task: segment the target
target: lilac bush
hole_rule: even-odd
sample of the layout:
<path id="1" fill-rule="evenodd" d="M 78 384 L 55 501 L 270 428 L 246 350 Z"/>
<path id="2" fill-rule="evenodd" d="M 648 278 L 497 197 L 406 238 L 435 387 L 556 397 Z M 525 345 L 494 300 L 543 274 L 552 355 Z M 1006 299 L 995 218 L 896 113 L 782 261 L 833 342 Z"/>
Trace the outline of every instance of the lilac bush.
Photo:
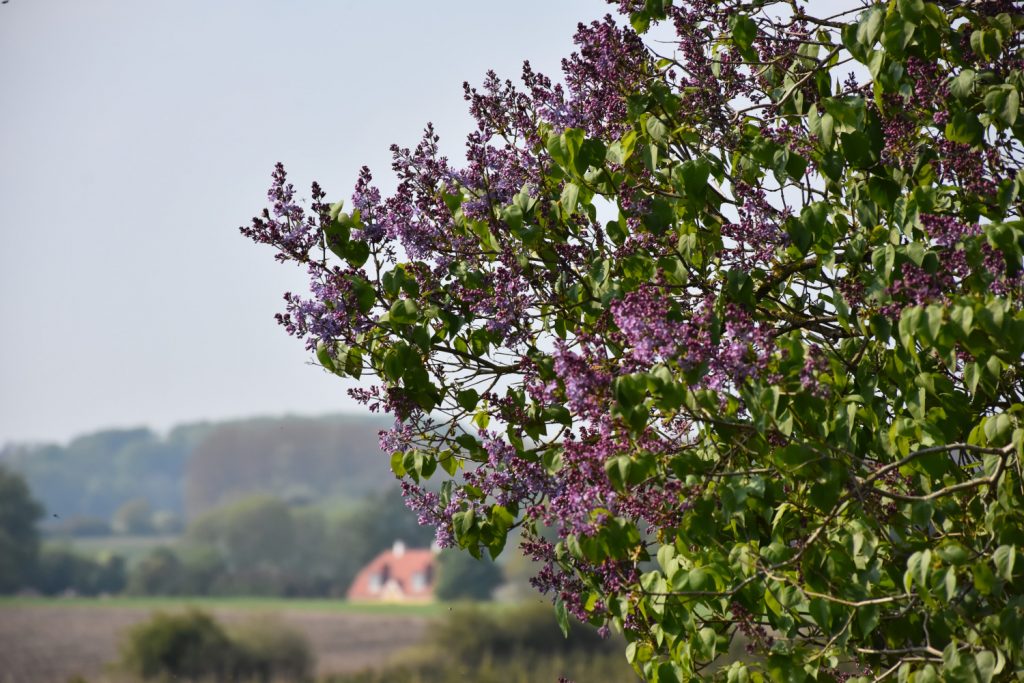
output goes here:
<path id="1" fill-rule="evenodd" d="M 581 25 L 558 79 L 524 66 L 521 86 L 491 73 L 464 94 L 477 124 L 460 165 L 442 156 L 432 126 L 414 149 L 392 147 L 398 190 L 385 198 L 364 168 L 350 203 L 327 203 L 316 185 L 306 212 L 278 166 L 269 196 L 272 207 L 242 232 L 310 273 L 310 295 L 287 294 L 279 323 L 306 344 L 327 371 L 364 382 L 350 394 L 369 408 L 394 414 L 395 428 L 380 438 L 408 501 L 443 544 L 498 555 L 513 532 L 538 567 L 534 585 L 552 598 L 561 624 L 571 616 L 626 634 L 628 659 L 645 679 L 984 681 L 1024 678 L 1024 574 L 1015 559 L 1024 543 L 1024 313 L 1021 309 L 1024 232 L 1021 221 L 1023 15 L 1016 2 L 867 2 L 855 9 L 816 17 L 799 1 L 620 0 L 616 16 Z M 741 638 L 753 656 L 721 666 L 734 638 Z M 675 35 L 671 42 L 644 42 L 657 23 Z"/>

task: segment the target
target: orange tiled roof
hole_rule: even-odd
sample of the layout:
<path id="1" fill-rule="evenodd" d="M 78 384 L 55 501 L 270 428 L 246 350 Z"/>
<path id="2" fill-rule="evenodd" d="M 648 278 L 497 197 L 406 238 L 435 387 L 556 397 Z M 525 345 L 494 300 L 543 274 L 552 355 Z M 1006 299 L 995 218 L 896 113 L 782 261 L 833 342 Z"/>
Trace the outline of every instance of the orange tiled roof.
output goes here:
<path id="1" fill-rule="evenodd" d="M 347 596 L 351 600 L 430 600 L 433 596 L 435 572 L 435 553 L 428 549 L 406 549 L 396 548 L 381 553 L 359 572 L 350 587 Z"/>

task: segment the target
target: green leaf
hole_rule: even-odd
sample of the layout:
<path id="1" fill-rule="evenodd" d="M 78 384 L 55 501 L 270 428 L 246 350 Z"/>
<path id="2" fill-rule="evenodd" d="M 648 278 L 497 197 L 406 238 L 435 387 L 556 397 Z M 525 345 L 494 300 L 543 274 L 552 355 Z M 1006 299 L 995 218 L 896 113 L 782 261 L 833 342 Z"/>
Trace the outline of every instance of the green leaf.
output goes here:
<path id="1" fill-rule="evenodd" d="M 623 229 L 619 221 L 609 221 L 606 225 L 606 232 L 614 244 L 621 246 L 628 235 Z"/>
<path id="2" fill-rule="evenodd" d="M 698 633 L 698 637 L 695 643 L 698 647 L 699 658 L 704 661 L 710 661 L 714 659 L 716 654 L 717 635 L 713 628 L 709 627 L 704 627 Z"/>
<path id="3" fill-rule="evenodd" d="M 643 34 L 647 32 L 650 26 L 651 18 L 649 14 L 645 12 L 634 12 L 630 14 L 630 23 L 634 30 L 639 34 Z"/>
<path id="4" fill-rule="evenodd" d="M 977 78 L 976 72 L 970 69 L 964 69 L 962 72 L 950 81 L 950 91 L 957 99 L 964 99 L 970 96 L 973 92 Z"/>
<path id="5" fill-rule="evenodd" d="M 907 569 L 904 575 L 904 587 L 907 592 L 910 592 L 915 582 L 922 590 L 927 589 L 927 578 L 930 570 L 931 558 L 931 553 L 928 549 L 916 552 L 908 559 L 907 565 Z"/>
<path id="6" fill-rule="evenodd" d="M 688 572 L 688 584 L 692 590 L 698 591 L 703 590 L 706 586 L 709 578 L 707 572 L 703 569 L 699 567 L 695 567 Z"/>
<path id="7" fill-rule="evenodd" d="M 689 197 L 702 201 L 707 194 L 708 184 L 711 169 L 707 161 L 703 159 L 696 159 L 683 162 L 673 170 L 673 177 L 677 180 L 676 185 Z"/>
<path id="8" fill-rule="evenodd" d="M 329 210 L 329 217 L 331 221 L 335 221 L 339 219 L 345 202 L 341 200 L 330 205 Z"/>
<path id="9" fill-rule="evenodd" d="M 658 161 L 659 157 L 658 146 L 647 144 L 642 146 L 640 150 L 641 158 L 649 171 L 654 172 L 658 170 Z"/>
<path id="10" fill-rule="evenodd" d="M 977 391 L 977 387 L 983 375 L 982 368 L 975 362 L 969 362 L 964 365 L 963 372 L 964 381 L 968 389 L 972 395 L 976 395 Z"/>
<path id="11" fill-rule="evenodd" d="M 985 418 L 983 431 L 988 444 L 997 446 L 1002 445 L 1009 439 L 1013 426 L 1013 421 L 1010 415 L 1002 413 Z"/>
<path id="12" fill-rule="evenodd" d="M 515 522 L 515 517 L 504 505 L 493 504 L 490 515 L 492 524 L 504 532 L 507 532 Z"/>
<path id="13" fill-rule="evenodd" d="M 822 143 L 826 149 L 831 148 L 834 140 L 834 119 L 832 115 L 827 113 L 820 116 L 819 135 Z"/>
<path id="14" fill-rule="evenodd" d="M 678 569 L 678 563 L 676 559 L 676 550 L 674 546 L 670 544 L 662 544 L 659 548 L 656 554 L 659 564 L 669 580 L 672 574 Z"/>
<path id="15" fill-rule="evenodd" d="M 909 351 L 913 352 L 916 350 L 917 336 L 923 314 L 923 309 L 919 306 L 907 307 L 902 311 L 898 327 L 899 337 L 902 345 Z"/>
<path id="16" fill-rule="evenodd" d="M 680 667 L 676 664 L 671 662 L 665 662 L 658 665 L 656 683 L 681 683 L 685 680 Z"/>
<path id="17" fill-rule="evenodd" d="M 983 595 L 988 595 L 992 594 L 996 586 L 996 578 L 990 567 L 984 562 L 976 562 L 972 567 L 973 584 L 976 590 Z"/>
<path id="18" fill-rule="evenodd" d="M 454 476 L 458 470 L 460 462 L 459 460 L 452 451 L 447 449 L 439 453 L 438 462 L 444 470 L 449 476 Z"/>
<path id="19" fill-rule="evenodd" d="M 794 217 L 790 217 L 784 224 L 786 232 L 792 243 L 799 251 L 801 255 L 806 255 L 810 247 L 813 242 L 814 236 L 803 221 Z"/>
<path id="20" fill-rule="evenodd" d="M 359 240 L 353 240 L 347 243 L 344 257 L 352 268 L 360 268 L 368 259 L 370 251 L 369 245 L 365 241 Z"/>
<path id="21" fill-rule="evenodd" d="M 809 231 L 812 244 L 817 243 L 821 238 L 827 227 L 828 213 L 829 209 L 827 204 L 823 202 L 813 202 L 807 206 L 801 211 L 800 218 L 807 230 Z"/>
<path id="22" fill-rule="evenodd" d="M 945 562 L 952 565 L 958 566 L 967 562 L 969 558 L 969 552 L 963 545 L 954 540 L 947 540 L 936 549 L 936 554 Z"/>
<path id="23" fill-rule="evenodd" d="M 574 183 L 568 182 L 563 188 L 560 199 L 560 204 L 566 212 L 570 214 L 575 211 L 578 203 L 580 188 Z"/>
<path id="24" fill-rule="evenodd" d="M 367 313 L 372 309 L 376 299 L 376 294 L 372 285 L 360 276 L 356 275 L 349 276 L 349 281 L 356 296 L 357 306 L 361 313 Z"/>
<path id="25" fill-rule="evenodd" d="M 978 674 L 981 683 L 990 683 L 1002 667 L 998 665 L 998 660 L 995 654 L 987 650 L 976 653 L 974 656 L 974 661 Z"/>
<path id="26" fill-rule="evenodd" d="M 510 205 L 503 208 L 500 215 L 502 220 L 508 225 L 509 230 L 515 234 L 522 229 L 523 223 L 523 212 L 520 206 L 514 205 Z"/>
<path id="27" fill-rule="evenodd" d="M 345 363 L 344 368 L 346 373 L 356 379 L 361 377 L 363 366 L 363 358 L 362 351 L 357 348 L 353 347 L 348 349 L 345 359 Z"/>
<path id="28" fill-rule="evenodd" d="M 827 633 L 831 627 L 831 611 L 826 601 L 819 598 L 813 598 L 809 604 L 809 613 L 816 623 Z"/>
<path id="29" fill-rule="evenodd" d="M 885 13 L 882 8 L 876 6 L 862 14 L 857 24 L 856 37 L 857 41 L 863 48 L 868 49 L 872 47 L 881 35 Z"/>
<path id="30" fill-rule="evenodd" d="M 947 139 L 954 142 L 973 145 L 981 141 L 983 134 L 983 129 L 976 116 L 967 112 L 959 112 L 947 123 L 944 131 Z"/>
<path id="31" fill-rule="evenodd" d="M 956 305 L 950 309 L 950 320 L 954 325 L 953 330 L 959 338 L 965 340 L 969 338 L 973 330 L 974 314 L 973 308 L 969 306 Z"/>
<path id="32" fill-rule="evenodd" d="M 465 537 L 471 534 L 475 523 L 475 513 L 473 507 L 467 510 L 455 513 L 452 518 L 454 529 L 460 537 Z"/>
<path id="33" fill-rule="evenodd" d="M 913 22 L 917 22 L 924 17 L 924 4 L 923 0 L 898 0 L 897 5 L 899 11 L 904 17 Z"/>
<path id="34" fill-rule="evenodd" d="M 554 422 L 568 427 L 572 425 L 572 416 L 570 411 L 564 405 L 556 405 L 545 408 L 544 413 L 544 419 L 548 421 Z"/>
<path id="35" fill-rule="evenodd" d="M 390 457 L 390 463 L 391 469 L 395 476 L 400 478 L 406 476 L 406 471 L 404 467 L 404 453 L 400 451 L 394 451 Z"/>
<path id="36" fill-rule="evenodd" d="M 860 631 L 861 637 L 866 637 L 875 630 L 879 622 L 880 614 L 880 610 L 878 605 L 868 605 L 862 607 L 857 610 L 857 621 Z"/>
<path id="37" fill-rule="evenodd" d="M 655 116 L 651 115 L 646 119 L 645 128 L 651 139 L 657 143 L 664 144 L 668 142 L 669 132 L 668 126 Z"/>
<path id="38" fill-rule="evenodd" d="M 996 568 L 996 572 L 998 576 L 1009 582 L 1013 580 L 1013 571 L 1015 560 L 1015 547 L 1011 545 L 1000 545 L 994 552 L 992 556 L 993 562 Z"/>
<path id="39" fill-rule="evenodd" d="M 631 457 L 624 455 L 614 457 L 610 458 L 604 464 L 605 471 L 609 481 L 616 490 L 622 491 L 626 489 L 630 476 L 632 465 Z"/>
<path id="40" fill-rule="evenodd" d="M 385 378 L 393 382 L 397 381 L 404 375 L 406 368 L 405 360 L 406 354 L 406 350 L 402 345 L 398 345 L 390 349 L 384 355 L 382 364 L 380 367 Z"/>
<path id="41" fill-rule="evenodd" d="M 342 258 L 346 258 L 346 250 L 350 235 L 350 226 L 352 221 L 348 214 L 340 213 L 335 214 L 333 210 L 333 206 L 340 207 L 341 202 L 332 206 L 332 218 L 328 224 L 323 228 L 326 244 L 335 254 Z"/>
<path id="42" fill-rule="evenodd" d="M 415 302 L 409 299 L 402 299 L 394 302 L 389 311 L 390 316 L 389 318 L 391 322 L 401 324 L 407 324 L 415 322 L 418 316 L 419 310 Z"/>
<path id="43" fill-rule="evenodd" d="M 916 27 L 914 23 L 905 20 L 899 15 L 894 13 L 889 16 L 884 25 L 882 37 L 882 44 L 889 51 L 897 56 L 902 55 L 905 49 L 913 37 Z"/>
<path id="44" fill-rule="evenodd" d="M 935 304 L 930 304 L 925 309 L 920 318 L 918 331 L 928 345 L 933 346 L 937 344 L 943 326 L 944 316 L 944 310 L 942 306 Z"/>
<path id="45" fill-rule="evenodd" d="M 316 344 L 316 357 L 321 366 L 331 372 L 337 372 L 334 360 L 331 356 L 328 346 L 321 341 Z"/>
<path id="46" fill-rule="evenodd" d="M 994 30 L 983 29 L 973 31 L 970 38 L 970 43 L 972 50 L 982 57 L 986 61 L 994 61 L 998 56 L 1002 49 L 1002 39 L 1000 33 Z"/>
<path id="47" fill-rule="evenodd" d="M 1006 126 L 1012 126 L 1017 119 L 1020 106 L 1020 97 L 1016 88 L 1010 84 L 1003 84 L 989 89 L 984 98 L 986 108 L 993 118 Z"/>
<path id="48" fill-rule="evenodd" d="M 560 597 L 555 600 L 555 607 L 556 619 L 560 629 L 564 637 L 568 637 L 570 628 L 568 612 L 563 600 Z"/>
<path id="49" fill-rule="evenodd" d="M 456 399 L 458 404 L 466 411 L 473 411 L 476 407 L 479 400 L 479 393 L 474 389 L 467 389 L 458 392 Z"/>
<path id="50" fill-rule="evenodd" d="M 747 667 L 742 662 L 733 662 L 727 671 L 726 683 L 750 683 L 750 675 Z"/>
<path id="51" fill-rule="evenodd" d="M 645 377 L 636 375 L 625 375 L 615 379 L 613 386 L 613 392 L 616 399 L 623 409 L 628 411 L 639 405 L 644 401 L 646 390 L 647 382 Z"/>
<path id="52" fill-rule="evenodd" d="M 584 136 L 584 131 L 577 129 L 567 129 L 563 133 L 550 136 L 547 142 L 547 151 L 556 164 L 567 170 L 574 167 L 575 157 L 582 143 Z"/>
<path id="53" fill-rule="evenodd" d="M 730 25 L 732 32 L 733 41 L 741 50 L 745 50 L 751 47 L 757 32 L 757 26 L 754 20 L 747 15 L 739 14 L 734 14 L 730 19 Z"/>

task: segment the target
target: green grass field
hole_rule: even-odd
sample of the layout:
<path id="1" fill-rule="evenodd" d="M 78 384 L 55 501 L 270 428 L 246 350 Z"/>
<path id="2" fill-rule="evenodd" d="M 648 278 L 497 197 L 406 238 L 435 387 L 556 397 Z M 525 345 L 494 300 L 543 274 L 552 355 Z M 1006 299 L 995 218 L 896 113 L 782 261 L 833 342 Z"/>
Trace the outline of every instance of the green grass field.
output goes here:
<path id="1" fill-rule="evenodd" d="M 271 612 L 294 611 L 363 614 L 381 614 L 423 616 L 437 616 L 449 611 L 450 605 L 443 603 L 415 604 L 387 603 L 360 603 L 326 599 L 303 599 L 244 597 L 132 597 L 124 596 L 102 597 L 64 597 L 2 596 L 0 600 L 0 610 L 6 607 L 47 606 L 66 606 L 127 608 L 171 610 L 192 607 L 207 609 L 234 609 Z"/>

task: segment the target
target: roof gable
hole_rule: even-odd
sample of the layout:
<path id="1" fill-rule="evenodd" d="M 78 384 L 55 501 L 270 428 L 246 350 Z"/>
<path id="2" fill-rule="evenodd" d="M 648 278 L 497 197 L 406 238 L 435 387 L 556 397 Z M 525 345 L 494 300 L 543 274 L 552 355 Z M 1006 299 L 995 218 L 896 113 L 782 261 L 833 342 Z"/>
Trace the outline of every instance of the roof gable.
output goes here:
<path id="1" fill-rule="evenodd" d="M 358 573 L 348 591 L 348 598 L 356 600 L 401 599 L 430 600 L 433 594 L 436 554 L 428 549 L 405 549 L 397 547 L 379 554 Z"/>

